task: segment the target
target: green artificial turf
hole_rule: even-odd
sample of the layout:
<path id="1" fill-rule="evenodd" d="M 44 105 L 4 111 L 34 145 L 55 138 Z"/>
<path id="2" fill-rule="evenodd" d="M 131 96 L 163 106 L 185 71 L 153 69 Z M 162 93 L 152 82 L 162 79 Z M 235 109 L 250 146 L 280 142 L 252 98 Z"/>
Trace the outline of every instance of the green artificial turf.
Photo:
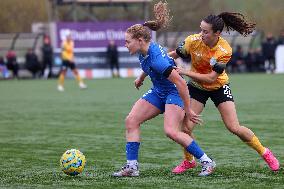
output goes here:
<path id="1" fill-rule="evenodd" d="M 195 127 L 195 138 L 205 152 L 213 158 L 217 164 L 216 170 L 212 176 L 202 178 L 197 176 L 200 170 L 200 166 L 181 175 L 173 175 L 170 170 L 177 165 L 182 158 L 182 151 L 181 147 L 166 137 L 163 132 L 163 115 L 142 124 L 142 141 L 139 154 L 140 176 L 136 178 L 114 178 L 110 175 L 125 163 L 125 154 L 124 121 L 133 104 L 150 86 L 150 81 L 146 82 L 138 92 L 134 87 L 133 78 L 128 79 L 103 79 L 87 80 L 88 90 L 80 90 L 74 80 L 67 80 L 65 86 L 65 92 L 57 92 L 56 87 L 57 80 L 0 80 L 0 187 L 7 188 L 125 188 L 246 188 L 284 188 L 284 179 L 283 168 L 277 173 L 271 172 L 259 155 L 236 137 L 227 131 L 222 122 L 219 114 L 212 102 L 208 103 L 202 115 L 204 125 Z M 231 87 L 235 100 L 240 122 L 253 130 L 264 145 L 269 147 L 279 159 L 283 167 L 284 151 L 284 124 L 284 75 L 244 74 L 231 76 Z M 76 148 L 83 152 L 87 160 L 87 164 L 83 173 L 75 177 L 66 176 L 60 169 L 59 160 L 66 149 Z"/>

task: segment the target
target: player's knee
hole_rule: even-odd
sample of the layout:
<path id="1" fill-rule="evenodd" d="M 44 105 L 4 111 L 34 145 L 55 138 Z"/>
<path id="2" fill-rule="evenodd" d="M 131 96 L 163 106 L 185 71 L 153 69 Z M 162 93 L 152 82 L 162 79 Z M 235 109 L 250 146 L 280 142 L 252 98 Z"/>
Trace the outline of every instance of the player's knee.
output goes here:
<path id="1" fill-rule="evenodd" d="M 75 69 L 73 69 L 73 73 L 76 75 L 78 75 L 78 71 Z"/>
<path id="2" fill-rule="evenodd" d="M 167 137 L 171 138 L 172 140 L 176 140 L 178 133 L 173 129 L 169 127 L 165 127 L 164 130 L 165 133 Z"/>
<path id="3" fill-rule="evenodd" d="M 139 123 L 135 117 L 130 115 L 129 115 L 125 118 L 125 122 L 126 130 L 130 130 L 138 126 L 139 124 Z"/>
<path id="4" fill-rule="evenodd" d="M 61 74 L 64 74 L 65 75 L 67 71 L 66 69 L 62 69 Z"/>

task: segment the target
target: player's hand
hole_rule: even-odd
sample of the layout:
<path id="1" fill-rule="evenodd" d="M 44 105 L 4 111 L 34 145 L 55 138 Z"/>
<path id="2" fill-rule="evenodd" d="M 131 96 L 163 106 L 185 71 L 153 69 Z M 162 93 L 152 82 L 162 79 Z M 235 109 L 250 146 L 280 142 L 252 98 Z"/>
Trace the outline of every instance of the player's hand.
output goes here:
<path id="1" fill-rule="evenodd" d="M 188 71 L 182 68 L 176 66 L 172 67 L 181 75 L 187 75 L 187 73 Z"/>
<path id="2" fill-rule="evenodd" d="M 186 117 L 191 121 L 196 124 L 202 125 L 203 124 L 203 120 L 201 119 L 201 115 L 197 115 L 194 111 L 190 110 L 186 113 Z"/>
<path id="3" fill-rule="evenodd" d="M 142 80 L 138 77 L 139 78 L 135 79 L 134 84 L 136 89 L 139 90 L 139 89 L 143 84 L 143 80 Z"/>

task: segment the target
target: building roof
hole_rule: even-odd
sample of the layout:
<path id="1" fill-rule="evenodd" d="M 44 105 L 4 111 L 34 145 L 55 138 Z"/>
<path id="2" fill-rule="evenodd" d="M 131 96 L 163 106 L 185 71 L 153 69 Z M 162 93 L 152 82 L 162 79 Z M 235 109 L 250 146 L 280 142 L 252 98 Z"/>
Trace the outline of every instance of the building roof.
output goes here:
<path id="1" fill-rule="evenodd" d="M 61 3 L 74 3 L 72 2 L 81 3 L 137 3 L 150 2 L 153 0 L 61 0 Z"/>

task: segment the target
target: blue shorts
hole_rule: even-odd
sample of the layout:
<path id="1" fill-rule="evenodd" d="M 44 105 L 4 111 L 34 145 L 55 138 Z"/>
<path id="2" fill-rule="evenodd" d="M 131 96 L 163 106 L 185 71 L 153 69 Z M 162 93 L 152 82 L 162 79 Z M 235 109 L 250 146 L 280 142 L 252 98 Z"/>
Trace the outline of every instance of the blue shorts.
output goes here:
<path id="1" fill-rule="evenodd" d="M 164 96 L 164 97 L 159 96 L 158 94 L 151 89 L 149 91 L 145 93 L 142 97 L 142 99 L 144 99 L 156 107 L 161 110 L 162 114 L 165 110 L 165 105 L 168 104 L 174 104 L 179 106 L 183 109 L 184 109 L 184 105 L 183 101 L 179 95 L 178 93 L 169 93 L 169 94 Z"/>

